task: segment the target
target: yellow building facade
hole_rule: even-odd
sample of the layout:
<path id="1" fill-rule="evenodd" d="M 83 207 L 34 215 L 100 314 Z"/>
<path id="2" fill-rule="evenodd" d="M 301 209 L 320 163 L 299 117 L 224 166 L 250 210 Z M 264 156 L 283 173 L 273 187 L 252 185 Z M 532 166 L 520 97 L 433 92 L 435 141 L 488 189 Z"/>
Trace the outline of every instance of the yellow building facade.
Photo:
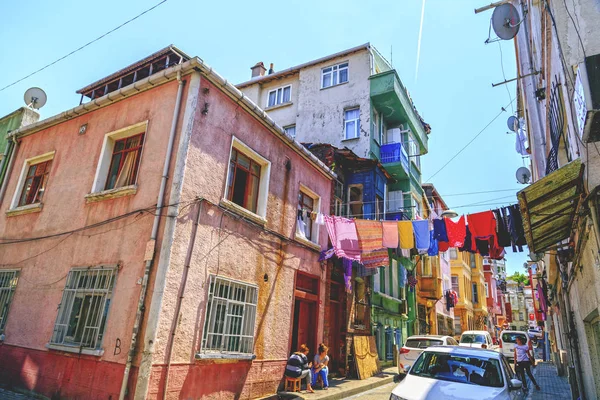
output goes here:
<path id="1" fill-rule="evenodd" d="M 466 252 L 461 252 L 454 248 L 450 248 L 449 252 L 451 268 L 451 277 L 452 289 L 458 294 L 458 302 L 455 307 L 454 314 L 454 335 L 457 336 L 463 332 L 469 330 L 486 330 L 486 325 L 488 314 L 485 285 L 485 279 L 483 269 L 483 258 L 478 254 L 474 254 Z"/>

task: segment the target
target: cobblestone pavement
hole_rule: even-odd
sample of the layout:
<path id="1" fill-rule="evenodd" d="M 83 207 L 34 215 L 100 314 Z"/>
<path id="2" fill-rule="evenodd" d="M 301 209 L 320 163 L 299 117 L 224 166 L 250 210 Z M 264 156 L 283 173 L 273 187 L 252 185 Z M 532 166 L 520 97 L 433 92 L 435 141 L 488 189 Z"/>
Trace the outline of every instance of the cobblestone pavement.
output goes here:
<path id="1" fill-rule="evenodd" d="M 541 389 L 540 391 L 534 390 L 532 383 L 528 381 L 530 389 L 527 399 L 530 400 L 548 400 L 571 399 L 571 392 L 569 384 L 566 377 L 562 377 L 558 376 L 556 367 L 550 362 L 538 362 L 536 368 L 533 369 L 533 374 Z"/>
<path id="2" fill-rule="evenodd" d="M 38 400 L 37 398 L 14 392 L 10 391 L 6 389 L 0 388 L 0 399 L 3 400 Z"/>

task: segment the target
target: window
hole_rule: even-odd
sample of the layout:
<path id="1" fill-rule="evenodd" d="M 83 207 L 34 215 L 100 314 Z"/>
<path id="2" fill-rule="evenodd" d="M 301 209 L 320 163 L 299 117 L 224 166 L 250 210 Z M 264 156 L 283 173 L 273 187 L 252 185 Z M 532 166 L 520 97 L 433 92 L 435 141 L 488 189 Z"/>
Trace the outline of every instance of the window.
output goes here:
<path id="1" fill-rule="evenodd" d="M 431 277 L 432 275 L 432 257 L 427 257 L 422 259 L 422 276 L 425 277 Z"/>
<path id="2" fill-rule="evenodd" d="M 398 190 L 399 191 L 389 191 L 388 194 L 388 203 L 387 212 L 400 212 L 404 209 L 403 196 L 403 192 Z"/>
<path id="3" fill-rule="evenodd" d="M 51 159 L 34 164 L 29 165 L 29 166 L 19 201 L 18 206 L 23 206 L 31 204 L 40 203 L 42 199 L 46 186 L 52 161 Z"/>
<path id="4" fill-rule="evenodd" d="M 286 134 L 291 137 L 294 138 L 296 137 L 296 125 L 291 125 L 283 128 Z"/>
<path id="5" fill-rule="evenodd" d="M 136 181 L 137 175 L 144 139 L 144 132 L 137 135 L 115 141 L 111 159 L 107 181 L 106 180 L 105 190 L 108 190 L 133 185 Z"/>
<path id="6" fill-rule="evenodd" d="M 19 272 L 18 270 L 4 270 L 0 272 L 0 333 L 3 333 L 5 329 L 9 310 L 13 294 L 16 288 Z"/>
<path id="7" fill-rule="evenodd" d="M 479 303 L 478 294 L 478 287 L 476 283 L 473 283 L 472 286 L 472 295 L 473 303 L 477 304 Z"/>
<path id="8" fill-rule="evenodd" d="M 350 218 L 363 218 L 363 185 L 350 185 L 348 189 L 348 209 L 349 207 L 348 216 Z"/>
<path id="9" fill-rule="evenodd" d="M 348 62 L 328 67 L 322 69 L 321 84 L 321 88 L 325 88 L 348 82 Z"/>
<path id="10" fill-rule="evenodd" d="M 454 333 L 455 335 L 459 335 L 463 332 L 462 328 L 461 320 L 460 316 L 455 316 L 454 319 Z"/>
<path id="11" fill-rule="evenodd" d="M 345 139 L 352 139 L 359 138 L 360 130 L 360 111 L 359 107 L 354 109 L 348 110 L 345 111 L 344 125 Z"/>
<path id="12" fill-rule="evenodd" d="M 439 259 L 437 256 L 433 256 L 435 257 L 430 257 L 433 274 L 440 278 L 442 274 L 441 275 Z"/>
<path id="13" fill-rule="evenodd" d="M 375 111 L 373 113 L 373 127 L 372 131 L 374 136 L 375 141 L 381 145 L 383 144 L 386 139 L 386 132 L 385 125 L 383 121 L 383 117 Z"/>
<path id="14" fill-rule="evenodd" d="M 92 189 L 92 194 L 114 189 L 130 187 L 136 184 L 139 173 L 144 144 L 146 140 L 147 121 L 146 121 L 109 133 L 105 135 L 102 149 Z"/>
<path id="15" fill-rule="evenodd" d="M 459 280 L 458 276 L 454 275 L 452 275 L 451 278 L 452 286 L 452 290 L 453 290 L 458 294 L 456 295 L 460 296 L 459 285 Z"/>
<path id="16" fill-rule="evenodd" d="M 413 203 L 415 215 L 420 217 L 422 216 L 421 205 L 420 201 L 417 199 L 413 198 Z"/>
<path id="17" fill-rule="evenodd" d="M 267 107 L 272 107 L 276 105 L 287 103 L 291 102 L 291 84 L 268 92 L 268 96 Z"/>
<path id="18" fill-rule="evenodd" d="M 376 211 L 375 220 L 380 220 L 384 219 L 384 200 L 380 196 L 376 195 Z"/>
<path id="19" fill-rule="evenodd" d="M 487 282 L 484 284 L 485 290 L 485 294 L 486 298 L 490 297 L 489 286 Z"/>
<path id="20" fill-rule="evenodd" d="M 202 352 L 253 354 L 254 331 L 257 308 L 258 287 L 245 283 L 211 275 L 203 334 L 202 347 Z"/>
<path id="21" fill-rule="evenodd" d="M 450 259 L 453 260 L 457 260 L 458 258 L 458 253 L 456 248 L 451 248 L 449 249 Z"/>
<path id="22" fill-rule="evenodd" d="M 49 347 L 53 345 L 71 346 L 83 349 L 99 350 L 101 346 L 113 290 L 115 284 L 117 267 L 101 267 L 99 268 L 80 268 L 71 270 L 67 276 L 62 298 Z"/>
<path id="23" fill-rule="evenodd" d="M 313 223 L 313 219 L 314 213 L 320 209 L 320 199 L 318 195 L 302 185 L 298 197 L 298 217 L 296 235 L 302 238 L 316 243 L 318 240 L 318 225 Z"/>
<path id="24" fill-rule="evenodd" d="M 474 269 L 475 267 L 476 269 L 476 261 L 475 254 L 471 253 L 469 254 L 470 260 L 470 267 Z"/>
<path id="25" fill-rule="evenodd" d="M 524 314 L 523 312 L 519 312 L 519 319 L 520 321 L 524 321 Z"/>
<path id="26" fill-rule="evenodd" d="M 50 152 L 34 157 L 25 160 L 22 168 L 16 191 L 11 204 L 11 209 L 19 207 L 37 204 L 41 205 L 42 199 L 47 187 L 48 179 L 55 152 Z"/>
<path id="27" fill-rule="evenodd" d="M 415 139 L 410 138 L 407 143 L 406 147 L 408 148 L 409 154 L 408 154 L 413 163 L 420 169 L 420 155 L 419 146 Z"/>

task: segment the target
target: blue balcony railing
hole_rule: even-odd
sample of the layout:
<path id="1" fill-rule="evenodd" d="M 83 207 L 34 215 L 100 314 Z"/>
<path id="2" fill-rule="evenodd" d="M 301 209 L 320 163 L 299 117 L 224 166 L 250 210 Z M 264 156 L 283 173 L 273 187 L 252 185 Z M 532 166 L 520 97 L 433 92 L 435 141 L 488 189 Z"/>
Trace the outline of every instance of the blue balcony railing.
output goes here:
<path id="1" fill-rule="evenodd" d="M 392 143 L 380 146 L 380 159 L 383 165 L 384 164 L 400 162 L 407 172 L 409 167 L 408 155 L 402 143 Z"/>

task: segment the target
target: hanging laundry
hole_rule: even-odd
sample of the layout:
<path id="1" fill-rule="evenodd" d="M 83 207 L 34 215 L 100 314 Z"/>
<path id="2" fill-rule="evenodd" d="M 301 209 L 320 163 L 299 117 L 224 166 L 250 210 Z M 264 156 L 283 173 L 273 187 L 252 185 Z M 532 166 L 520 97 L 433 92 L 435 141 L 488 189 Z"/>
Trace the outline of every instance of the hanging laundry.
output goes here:
<path id="1" fill-rule="evenodd" d="M 367 252 L 363 252 L 361 256 L 361 263 L 364 267 L 368 269 L 372 269 L 383 266 L 384 267 L 389 266 L 390 263 L 388 253 L 388 249 L 383 248 L 373 251 Z"/>
<path id="2" fill-rule="evenodd" d="M 415 247 L 415 241 L 414 237 L 412 221 L 403 220 L 397 222 L 398 226 L 399 236 L 399 244 L 401 249 L 411 249 Z"/>
<path id="3" fill-rule="evenodd" d="M 407 275 L 407 281 L 411 291 L 414 291 L 417 284 L 417 280 L 413 272 L 409 272 Z"/>
<path id="4" fill-rule="evenodd" d="M 504 259 L 505 253 L 504 247 L 499 246 L 493 238 L 488 238 L 489 244 L 489 257 L 492 259 L 496 260 L 500 260 Z"/>
<path id="5" fill-rule="evenodd" d="M 435 231 L 431 230 L 429 231 L 430 237 L 430 245 L 428 251 L 428 255 L 434 257 L 432 256 L 437 256 L 439 253 L 439 249 L 438 242 L 434 237 L 434 232 Z"/>
<path id="6" fill-rule="evenodd" d="M 470 229 L 470 228 L 467 224 L 466 229 L 466 233 L 463 246 L 459 248 L 459 251 L 473 253 L 477 252 L 476 251 L 473 238 Z"/>
<path id="7" fill-rule="evenodd" d="M 297 221 L 296 234 L 301 237 L 305 239 L 306 239 L 306 224 L 303 220 L 302 218 L 298 218 Z"/>
<path id="8" fill-rule="evenodd" d="M 438 244 L 438 248 L 439 252 L 447 252 L 450 247 L 449 242 L 445 242 L 439 241 Z"/>
<path id="9" fill-rule="evenodd" d="M 352 260 L 343 257 L 342 262 L 344 271 L 344 275 L 345 289 L 347 293 L 351 293 L 352 291 Z"/>
<path id="10" fill-rule="evenodd" d="M 446 229 L 446 225 L 443 219 L 433 219 L 434 238 L 440 242 L 447 242 L 449 241 Z"/>
<path id="11" fill-rule="evenodd" d="M 466 234 L 466 224 L 465 217 L 461 216 L 459 220 L 455 222 L 448 218 L 444 218 L 448 238 L 449 246 L 452 247 L 463 247 Z"/>
<path id="12" fill-rule="evenodd" d="M 530 156 L 528 151 L 529 145 L 526 132 L 523 128 L 526 124 L 522 118 L 519 125 L 520 127 L 516 130 L 515 135 L 516 136 L 515 149 L 517 153 L 523 156 Z"/>
<path id="13" fill-rule="evenodd" d="M 402 288 L 406 285 L 407 279 L 407 271 L 405 267 L 402 263 L 398 263 L 399 267 L 398 282 L 399 287 Z"/>
<path id="14" fill-rule="evenodd" d="M 496 219 L 496 232 L 498 245 L 502 247 L 507 247 L 511 245 L 511 236 L 508 227 L 506 219 L 502 214 L 500 210 L 496 209 L 497 210 L 493 210 L 494 215 Z"/>
<path id="15" fill-rule="evenodd" d="M 375 251 L 383 248 L 382 239 L 383 234 L 381 222 L 368 220 L 356 219 L 355 223 L 357 234 L 359 247 L 363 253 Z"/>
<path id="16" fill-rule="evenodd" d="M 319 212 L 316 217 L 315 223 L 318 225 L 325 225 L 324 215 L 323 214 Z"/>
<path id="17" fill-rule="evenodd" d="M 414 233 L 416 240 L 416 247 L 419 252 L 424 251 L 425 253 L 429 249 L 430 243 L 429 224 L 429 220 L 414 220 L 412 222 Z"/>
<path id="18" fill-rule="evenodd" d="M 515 230 L 513 235 L 513 221 L 511 217 L 509 207 L 504 207 L 500 209 L 500 210 L 504 220 L 506 221 L 506 225 L 510 236 L 510 240 L 513 252 L 523 252 L 523 247 L 515 245 L 518 238 L 518 234 Z"/>
<path id="19" fill-rule="evenodd" d="M 415 266 L 411 259 L 406 257 L 400 257 L 399 260 L 398 260 L 401 265 L 403 265 L 406 270 L 410 271 L 414 270 Z"/>
<path id="20" fill-rule="evenodd" d="M 401 253 L 402 256 L 408 258 L 410 258 L 411 254 L 410 253 L 410 249 L 400 249 Z"/>
<path id="21" fill-rule="evenodd" d="M 346 218 L 334 216 L 325 216 L 325 219 L 329 235 L 336 254 L 340 258 L 348 258 L 354 260 L 360 261 L 360 249 L 358 243 L 358 238 L 354 221 Z"/>
<path id="22" fill-rule="evenodd" d="M 321 251 L 320 254 L 318 261 L 320 261 L 318 262 L 324 261 L 332 257 L 335 253 L 334 249 L 332 248 L 330 249 Z"/>
<path id="23" fill-rule="evenodd" d="M 477 251 L 480 255 L 484 257 L 488 257 L 489 255 L 489 249 L 490 245 L 489 238 L 485 239 L 475 239 Z"/>
<path id="24" fill-rule="evenodd" d="M 522 246 L 527 245 L 524 232 L 522 217 L 519 205 L 515 204 L 508 207 L 509 213 L 510 213 L 509 228 L 513 241 L 516 246 Z"/>
<path id="25" fill-rule="evenodd" d="M 496 221 L 491 210 L 483 212 L 473 214 L 469 214 L 467 218 L 470 231 L 474 239 L 481 238 L 487 238 L 496 235 Z"/>
<path id="26" fill-rule="evenodd" d="M 398 232 L 399 230 L 397 221 L 384 221 L 382 223 L 383 237 L 382 241 L 383 243 L 383 247 L 387 248 L 391 248 L 395 249 L 398 248 L 399 242 Z"/>

